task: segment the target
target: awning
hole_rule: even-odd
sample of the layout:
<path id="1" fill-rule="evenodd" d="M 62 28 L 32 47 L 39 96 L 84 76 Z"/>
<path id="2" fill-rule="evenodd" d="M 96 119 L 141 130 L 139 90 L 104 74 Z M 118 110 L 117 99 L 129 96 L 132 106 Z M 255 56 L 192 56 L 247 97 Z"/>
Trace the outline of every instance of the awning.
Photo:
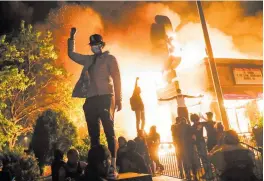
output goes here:
<path id="1" fill-rule="evenodd" d="M 236 87 L 228 88 L 226 87 L 222 88 L 223 94 L 224 99 L 229 100 L 253 99 L 262 99 L 263 97 L 263 91 L 262 87 L 253 87 L 250 86 L 246 87 Z"/>
<path id="2" fill-rule="evenodd" d="M 240 100 L 243 99 L 241 100 L 248 99 L 256 99 L 257 97 L 246 94 L 224 94 L 223 96 L 225 100 Z"/>
<path id="3" fill-rule="evenodd" d="M 226 100 L 237 100 L 254 99 L 263 99 L 263 87 L 259 86 L 258 87 L 248 86 L 231 86 L 229 87 L 222 87 L 223 98 Z M 211 91 L 213 90 L 211 87 Z"/>

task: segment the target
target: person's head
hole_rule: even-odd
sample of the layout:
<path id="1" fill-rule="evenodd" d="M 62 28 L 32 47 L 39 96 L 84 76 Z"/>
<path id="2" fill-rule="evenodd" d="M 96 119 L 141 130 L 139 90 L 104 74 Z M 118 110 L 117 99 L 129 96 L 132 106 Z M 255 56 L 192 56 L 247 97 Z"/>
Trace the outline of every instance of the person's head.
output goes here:
<path id="1" fill-rule="evenodd" d="M 183 117 L 176 117 L 176 124 L 186 124 L 187 122 L 187 120 Z"/>
<path id="2" fill-rule="evenodd" d="M 88 166 L 94 170 L 98 175 L 104 178 L 108 175 L 108 173 L 111 163 L 111 156 L 110 152 L 106 146 L 102 145 L 95 145 L 97 146 L 93 146 L 88 153 Z"/>
<path id="3" fill-rule="evenodd" d="M 207 120 L 213 120 L 213 113 L 212 112 L 208 112 L 206 113 L 207 117 Z"/>
<path id="4" fill-rule="evenodd" d="M 174 123 L 179 124 L 180 124 L 182 120 L 181 117 L 176 117 L 176 122 Z"/>
<path id="5" fill-rule="evenodd" d="M 61 150 L 57 149 L 54 151 L 54 160 L 62 160 L 63 158 L 63 152 Z"/>
<path id="6" fill-rule="evenodd" d="M 199 122 L 200 118 L 197 114 L 191 114 L 190 119 L 193 123 L 195 123 Z"/>
<path id="7" fill-rule="evenodd" d="M 77 164 L 79 160 L 79 152 L 75 149 L 71 149 L 67 152 L 67 156 L 68 160 L 67 163 L 70 165 L 74 166 L 77 165 Z"/>
<path id="8" fill-rule="evenodd" d="M 138 130 L 137 136 L 141 138 L 144 138 L 145 137 L 144 130 Z"/>
<path id="9" fill-rule="evenodd" d="M 123 147 L 127 145 L 127 140 L 122 136 L 121 135 L 118 139 L 118 141 L 119 147 Z"/>
<path id="10" fill-rule="evenodd" d="M 135 141 L 133 140 L 129 140 L 127 144 L 127 147 L 129 151 L 135 151 L 137 146 Z"/>
<path id="11" fill-rule="evenodd" d="M 89 45 L 91 46 L 91 51 L 95 54 L 101 54 L 102 52 L 103 47 L 104 49 L 105 43 L 104 41 L 103 43 L 103 39 L 101 35 L 98 34 L 94 34 L 90 36 L 90 41 Z"/>
<path id="12" fill-rule="evenodd" d="M 224 144 L 233 145 L 239 144 L 239 138 L 237 133 L 235 132 L 237 131 L 231 130 L 227 131 L 226 130 L 224 137 Z"/>
<path id="13" fill-rule="evenodd" d="M 217 132 L 224 132 L 224 126 L 221 122 L 217 122 L 215 125 L 215 128 Z"/>
<path id="14" fill-rule="evenodd" d="M 177 89 L 177 93 L 180 94 L 181 94 L 181 89 Z"/>
<path id="15" fill-rule="evenodd" d="M 156 133 L 156 126 L 152 125 L 154 126 L 151 126 L 150 130 L 150 134 Z"/>

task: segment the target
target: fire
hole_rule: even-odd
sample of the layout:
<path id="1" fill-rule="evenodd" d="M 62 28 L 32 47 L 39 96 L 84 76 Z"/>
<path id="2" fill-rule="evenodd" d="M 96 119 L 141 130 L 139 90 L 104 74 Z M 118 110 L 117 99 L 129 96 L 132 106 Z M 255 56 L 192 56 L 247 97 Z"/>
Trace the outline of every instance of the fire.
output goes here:
<path id="1" fill-rule="evenodd" d="M 89 36 L 94 33 L 101 33 L 106 41 L 106 49 L 110 50 L 111 54 L 115 55 L 120 64 L 122 77 L 123 99 L 123 110 L 116 114 L 116 124 L 124 130 L 125 135 L 128 139 L 136 137 L 136 125 L 135 116 L 130 108 L 129 99 L 132 94 L 136 77 L 140 77 L 140 84 L 142 92 L 142 97 L 145 104 L 146 124 L 146 129 L 147 133 L 151 125 L 156 125 L 158 131 L 161 135 L 162 141 L 171 141 L 170 127 L 173 121 L 172 117 L 175 117 L 176 106 L 173 102 L 174 108 L 170 110 L 169 105 L 159 104 L 157 100 L 156 89 L 165 85 L 161 77 L 162 67 L 164 60 L 159 57 L 155 57 L 151 54 L 150 27 L 154 20 L 155 15 L 160 14 L 168 16 L 171 20 L 173 24 L 174 33 L 170 34 L 173 39 L 172 43 L 176 48 L 172 55 L 181 55 L 182 61 L 177 70 L 181 86 L 185 93 L 195 95 L 206 93 L 202 88 L 204 84 L 204 71 L 195 69 L 195 65 L 201 63 L 202 58 L 206 56 L 203 35 L 200 23 L 194 23 L 193 14 L 198 12 L 190 12 L 190 16 L 185 14 L 190 11 L 181 10 L 189 7 L 188 4 L 179 6 L 185 8 L 178 8 L 177 2 L 172 2 L 170 7 L 160 3 L 148 3 L 140 5 L 136 8 L 125 12 L 118 22 L 111 22 L 111 20 L 103 21 L 103 16 L 99 14 L 89 6 L 69 5 L 63 5 L 58 9 L 51 12 L 48 18 L 48 23 L 40 27 L 43 29 L 50 29 L 53 33 L 55 47 L 60 50 L 58 61 L 63 63 L 69 72 L 74 75 L 73 85 L 75 84 L 79 75 L 81 68 L 70 60 L 67 55 L 67 40 L 70 30 L 73 26 L 77 28 L 76 41 L 76 48 L 79 53 L 85 54 L 90 53 L 88 44 Z M 242 54 L 236 47 L 231 33 L 227 35 L 226 32 L 216 28 L 216 23 L 222 24 L 222 21 L 210 21 L 208 27 L 212 45 L 215 57 L 225 57 L 248 58 L 248 54 L 255 56 L 262 56 L 262 52 L 257 51 L 253 51 L 252 45 L 249 53 L 245 51 Z M 189 112 L 202 112 L 209 111 L 209 106 L 211 99 L 210 95 L 206 95 L 202 100 L 188 100 Z M 256 30 L 258 23 L 262 24 L 262 16 L 260 21 L 254 20 L 254 32 L 261 32 Z M 246 23 L 241 23 L 238 30 L 246 31 Z M 239 11 L 234 11 L 238 14 L 231 17 L 241 16 Z M 234 9 L 228 9 L 229 15 Z M 243 43 L 244 51 L 247 44 Z M 238 38 L 243 41 L 243 36 Z M 234 29 L 236 35 L 238 29 Z M 251 32 L 250 27 L 247 31 Z M 225 10 L 215 12 L 224 12 Z M 210 26 L 211 22 L 214 25 Z"/>
<path id="2" fill-rule="evenodd" d="M 158 154 L 160 157 L 163 156 L 165 156 L 169 154 L 171 155 L 175 153 L 177 151 L 173 145 L 171 144 L 161 144 L 159 147 Z"/>

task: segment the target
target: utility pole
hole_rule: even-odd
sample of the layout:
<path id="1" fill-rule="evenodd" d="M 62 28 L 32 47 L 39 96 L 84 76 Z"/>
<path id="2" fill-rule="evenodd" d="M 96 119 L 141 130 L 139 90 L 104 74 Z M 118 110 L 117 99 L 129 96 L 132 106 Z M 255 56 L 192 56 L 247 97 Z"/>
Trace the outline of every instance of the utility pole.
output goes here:
<path id="1" fill-rule="evenodd" d="M 207 52 L 209 60 L 209 64 L 211 72 L 213 83 L 217 98 L 220 111 L 220 116 L 225 129 L 229 129 L 229 124 L 226 112 L 224 105 L 223 96 L 222 92 L 218 75 L 216 65 L 214 58 L 209 36 L 205 19 L 202 7 L 201 1 L 196 1 L 199 14 L 202 27 L 205 41 L 206 45 Z"/>

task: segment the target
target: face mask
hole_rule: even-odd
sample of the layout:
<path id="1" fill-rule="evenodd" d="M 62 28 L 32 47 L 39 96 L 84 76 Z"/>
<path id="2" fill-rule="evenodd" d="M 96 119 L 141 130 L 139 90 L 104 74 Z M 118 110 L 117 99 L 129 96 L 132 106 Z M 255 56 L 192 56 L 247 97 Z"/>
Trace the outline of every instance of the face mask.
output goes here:
<path id="1" fill-rule="evenodd" d="M 96 46 L 91 46 L 91 49 L 94 54 L 98 54 L 102 52 L 101 47 L 100 45 L 94 45 Z"/>

